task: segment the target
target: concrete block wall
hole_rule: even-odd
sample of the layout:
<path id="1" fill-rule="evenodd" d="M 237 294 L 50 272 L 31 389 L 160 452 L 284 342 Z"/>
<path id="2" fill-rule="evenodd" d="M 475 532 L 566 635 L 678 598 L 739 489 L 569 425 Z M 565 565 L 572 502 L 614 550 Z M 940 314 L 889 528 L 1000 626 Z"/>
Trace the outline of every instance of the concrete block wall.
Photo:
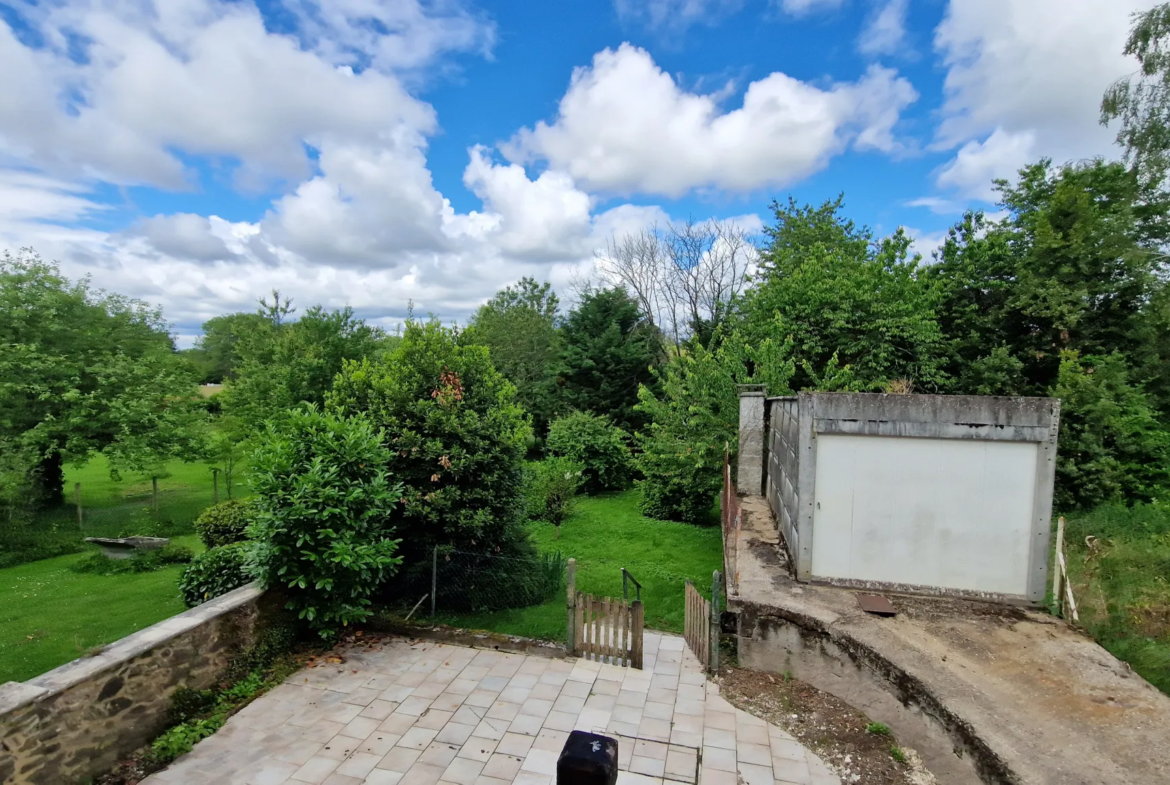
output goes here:
<path id="1" fill-rule="evenodd" d="M 8 682 L 0 686 L 0 783 L 7 785 L 65 785 L 83 783 L 111 768 L 120 759 L 151 741 L 165 728 L 173 692 L 181 686 L 202 690 L 213 684 L 236 654 L 255 642 L 261 590 L 251 584 L 115 642 L 94 656 L 81 658 L 24 683 Z"/>

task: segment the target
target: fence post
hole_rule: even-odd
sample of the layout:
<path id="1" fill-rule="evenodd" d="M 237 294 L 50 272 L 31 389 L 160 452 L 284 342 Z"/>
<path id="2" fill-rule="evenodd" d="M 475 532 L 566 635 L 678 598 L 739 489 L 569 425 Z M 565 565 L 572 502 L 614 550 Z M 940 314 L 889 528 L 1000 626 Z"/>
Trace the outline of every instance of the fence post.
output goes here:
<path id="1" fill-rule="evenodd" d="M 75 485 L 75 503 L 79 530 L 83 528 L 83 509 L 81 501 L 81 483 L 78 481 Z"/>
<path id="2" fill-rule="evenodd" d="M 436 545 L 433 552 L 432 577 L 431 600 L 431 620 L 434 624 L 436 610 L 437 578 L 438 546 Z"/>
<path id="3" fill-rule="evenodd" d="M 570 655 L 574 654 L 577 642 L 575 639 L 576 625 L 576 558 L 570 558 L 567 563 L 566 572 L 566 599 L 567 621 L 567 650 Z"/>
<path id="4" fill-rule="evenodd" d="M 213 476 L 213 504 L 219 504 L 218 487 L 218 480 L 219 468 L 212 468 Z"/>
<path id="5" fill-rule="evenodd" d="M 721 616 L 719 608 L 720 593 L 722 581 L 720 572 L 716 569 L 713 573 L 712 586 L 712 596 L 710 609 L 709 632 L 709 670 L 713 673 L 718 671 L 719 645 L 721 626 Z"/>
<path id="6" fill-rule="evenodd" d="M 157 522 L 158 519 L 158 484 L 157 477 L 152 477 L 152 504 L 154 517 Z"/>
<path id="7" fill-rule="evenodd" d="M 635 600 L 631 607 L 632 615 L 631 633 L 633 638 L 631 649 L 631 665 L 637 669 L 643 669 L 643 636 L 644 614 L 643 605 L 640 600 Z"/>
<path id="8" fill-rule="evenodd" d="M 1055 547 L 1053 575 L 1053 602 L 1063 618 L 1062 579 L 1063 581 L 1061 558 L 1063 547 L 1065 520 L 1062 515 L 1058 520 L 1057 534 Z"/>

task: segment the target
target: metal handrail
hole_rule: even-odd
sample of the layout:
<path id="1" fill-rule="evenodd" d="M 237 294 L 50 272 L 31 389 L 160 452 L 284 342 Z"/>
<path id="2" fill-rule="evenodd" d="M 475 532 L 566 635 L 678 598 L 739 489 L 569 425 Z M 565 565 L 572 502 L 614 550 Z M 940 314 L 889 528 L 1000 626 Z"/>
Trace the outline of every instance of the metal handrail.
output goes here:
<path id="1" fill-rule="evenodd" d="M 623 580 L 623 600 L 628 600 L 628 582 L 632 582 L 635 586 L 636 594 L 636 600 L 640 602 L 640 591 L 642 586 L 632 574 L 623 566 L 621 569 Z"/>

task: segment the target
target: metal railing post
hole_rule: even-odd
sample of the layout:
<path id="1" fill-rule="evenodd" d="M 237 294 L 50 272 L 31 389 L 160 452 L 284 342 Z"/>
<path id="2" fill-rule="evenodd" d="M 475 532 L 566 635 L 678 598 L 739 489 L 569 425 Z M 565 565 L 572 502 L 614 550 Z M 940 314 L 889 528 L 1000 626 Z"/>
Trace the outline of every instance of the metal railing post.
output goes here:
<path id="1" fill-rule="evenodd" d="M 434 624 L 436 610 L 437 578 L 438 546 L 436 545 L 433 552 L 432 578 L 431 601 L 431 620 Z"/>

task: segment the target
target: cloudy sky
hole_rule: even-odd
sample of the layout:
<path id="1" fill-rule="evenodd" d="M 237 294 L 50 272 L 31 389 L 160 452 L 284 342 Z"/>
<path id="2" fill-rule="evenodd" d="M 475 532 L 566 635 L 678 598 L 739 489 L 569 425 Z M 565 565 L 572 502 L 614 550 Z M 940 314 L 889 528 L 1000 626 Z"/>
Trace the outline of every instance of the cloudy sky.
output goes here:
<path id="1" fill-rule="evenodd" d="M 1099 100 L 1108 83 L 1134 69 L 1121 54 L 1131 12 L 1153 6 L 1150 0 L 620 0 L 591 2 L 418 0 L 6 0 L 0 11 L 0 250 L 32 246 L 72 276 L 90 274 L 97 285 L 161 305 L 182 345 L 189 345 L 205 318 L 254 306 L 256 298 L 275 286 L 301 304 L 351 305 L 370 320 L 394 326 L 412 300 L 416 311 L 461 321 L 498 288 L 528 274 L 564 286 L 608 237 L 674 218 L 733 218 L 754 229 L 767 222 L 772 198 L 818 201 L 844 191 L 850 215 L 884 233 L 905 225 L 927 252 L 965 207 L 992 207 L 991 180 L 1043 155 L 1063 160 L 1114 154 L 1113 132 L 1097 125 Z"/>

